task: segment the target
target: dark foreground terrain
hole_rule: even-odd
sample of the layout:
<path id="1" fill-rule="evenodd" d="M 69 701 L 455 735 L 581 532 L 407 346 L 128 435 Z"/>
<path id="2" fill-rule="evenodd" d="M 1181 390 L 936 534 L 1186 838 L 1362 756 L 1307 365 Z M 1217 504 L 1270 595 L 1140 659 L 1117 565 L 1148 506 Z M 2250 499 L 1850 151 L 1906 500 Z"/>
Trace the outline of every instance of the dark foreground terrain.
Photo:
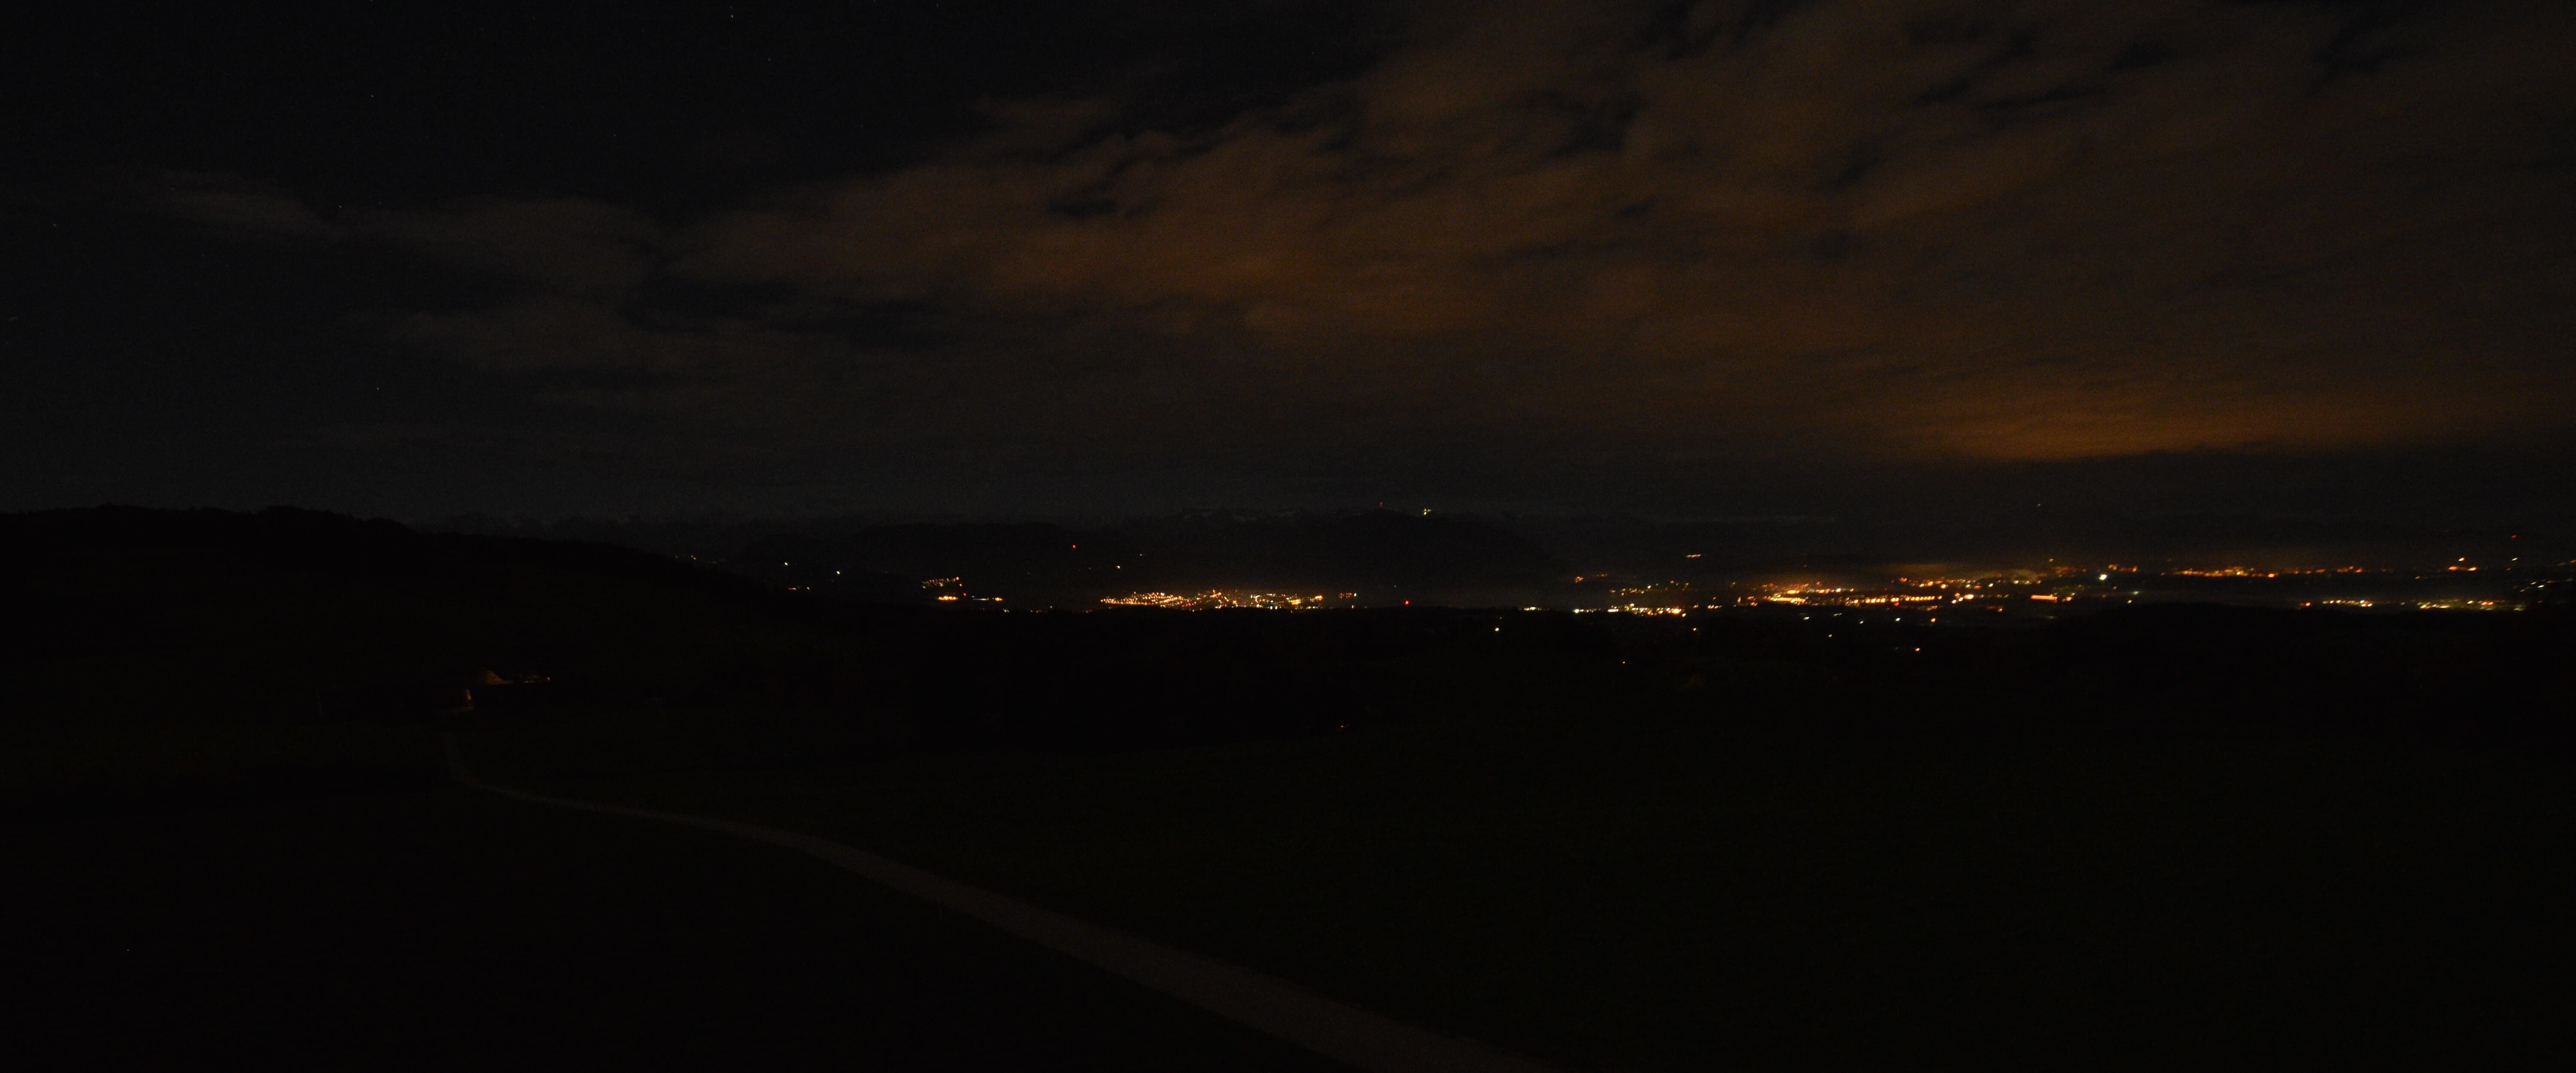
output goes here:
<path id="1" fill-rule="evenodd" d="M 1076 1069 L 1323 1069 L 1324 1063 L 1140 988 L 778 850 L 703 833 L 540 808 L 459 789 L 305 799 L 244 806 L 0 826 L 0 855 L 10 863 L 0 944 L 10 995 L 0 1016 L 15 1068 Z"/>
<path id="2" fill-rule="evenodd" d="M 809 830 L 1302 982 L 1355 1003 L 1586 1069 L 2063 1068 L 2544 1067 L 2576 1058 L 2576 987 L 2560 969 L 2576 948 L 2576 780 L 2560 757 L 2310 736 L 2097 736 L 2021 742 L 1774 731 L 1615 710 L 1439 719 L 1322 739 L 1102 757 L 947 757 L 796 771 L 689 771 L 554 779 L 552 791 Z M 496 760 L 529 742 L 497 727 L 472 739 Z"/>
<path id="3" fill-rule="evenodd" d="M 2561 606 L 2490 616 L 2164 607 L 1968 626 L 1820 613 L 1617 616 L 1463 609 L 1071 613 L 875 607 L 809 598 L 620 548 L 419 533 L 322 515 L 105 512 L 0 519 L 9 706 L 0 710 L 0 961 L 8 965 L 5 1037 L 40 1066 L 842 1066 L 895 1069 L 1293 1068 L 1312 1060 L 1165 999 L 772 848 L 631 820 L 553 811 L 453 788 L 436 743 L 452 733 L 484 777 L 505 785 L 805 830 L 1302 984 L 1350 1004 L 1583 1069 L 2563 1067 L 2576 1060 L 2576 917 L 2576 623 Z"/>

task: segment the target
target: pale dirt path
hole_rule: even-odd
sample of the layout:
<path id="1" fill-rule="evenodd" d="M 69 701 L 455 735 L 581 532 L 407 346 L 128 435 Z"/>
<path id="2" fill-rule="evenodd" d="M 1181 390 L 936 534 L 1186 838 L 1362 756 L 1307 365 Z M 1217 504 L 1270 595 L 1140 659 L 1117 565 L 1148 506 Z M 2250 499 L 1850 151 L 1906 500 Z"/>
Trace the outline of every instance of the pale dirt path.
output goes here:
<path id="1" fill-rule="evenodd" d="M 883 885 L 987 923 L 1233 1021 L 1373 1073 L 1552 1073 L 1555 1067 L 1470 1040 L 1443 1035 L 1343 1004 L 1279 979 L 1100 926 L 817 837 L 743 823 L 531 794 L 481 782 L 466 767 L 451 735 L 444 742 L 452 775 L 465 786 L 526 802 L 664 822 L 734 835 L 797 850 Z"/>

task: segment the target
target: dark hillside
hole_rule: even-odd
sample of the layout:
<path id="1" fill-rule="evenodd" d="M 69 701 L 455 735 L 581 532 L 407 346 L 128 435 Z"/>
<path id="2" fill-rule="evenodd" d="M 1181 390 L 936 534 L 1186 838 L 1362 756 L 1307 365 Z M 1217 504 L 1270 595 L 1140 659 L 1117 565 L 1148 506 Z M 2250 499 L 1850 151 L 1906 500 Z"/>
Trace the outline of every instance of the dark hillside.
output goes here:
<path id="1" fill-rule="evenodd" d="M 1003 596 L 1022 603 L 1064 601 L 1084 604 L 1118 587 L 1119 564 L 1133 557 L 1121 554 L 1111 538 L 1047 524 L 913 524 L 867 527 L 835 536 L 780 534 L 761 539 L 725 558 L 726 564 L 745 574 L 817 594 L 870 602 L 928 604 L 936 598 L 923 584 L 934 579 L 959 578 L 960 591 Z"/>
<path id="2" fill-rule="evenodd" d="M 5 782 L 55 784 L 122 763 L 202 767 L 219 782 L 227 757 L 248 749 L 270 768 L 312 769 L 330 750 L 439 721 L 553 725 L 559 761 L 572 767 L 795 766 L 930 750 L 1100 751 L 1336 733 L 1420 715 L 1553 708 L 1675 711 L 1755 726 L 1974 735 L 2282 731 L 2563 744 L 2576 691 L 2576 620 L 2553 606 L 2521 614 L 2377 614 L 2165 605 L 2010 624 L 1940 627 L 1763 608 L 1653 616 L 1382 606 L 1307 612 L 1030 609 L 1004 580 L 1075 594 L 1105 567 L 1147 589 L 1215 575 L 1294 577 L 1299 570 L 1420 587 L 1540 574 L 1550 562 L 1473 521 L 1382 514 L 1260 519 L 1202 516 L 1103 537 L 1044 526 L 890 527 L 779 549 L 782 564 L 868 563 L 900 607 L 776 587 L 685 560 L 599 544 L 418 532 L 397 524 L 283 509 L 251 514 L 103 509 L 0 517 L 0 677 L 9 693 L 0 735 L 23 748 Z M 924 602 L 918 574 L 965 578 L 952 593 L 1014 592 L 1006 602 Z"/>
<path id="3" fill-rule="evenodd" d="M 1186 587 L 1257 585 L 1323 589 L 1359 589 L 1368 602 L 1393 603 L 1403 599 L 1468 605 L 1501 602 L 1477 597 L 1484 593 L 1544 586 L 1563 581 L 1568 567 L 1541 547 L 1508 530 L 1471 516 L 1373 511 L 1263 515 L 1205 512 L 1128 523 L 1119 533 L 1162 562 L 1145 564 L 1146 575 L 1156 584 Z"/>
<path id="4" fill-rule="evenodd" d="M 422 533 L 395 524 L 278 508 L 255 514 L 105 508 L 0 517 L 0 584 L 13 608 L 0 657 L 16 682 L 11 733 L 40 735 L 68 723 L 412 717 L 468 704 L 464 691 L 498 678 L 539 678 L 573 670 L 592 675 L 677 654 L 714 633 L 787 628 L 779 600 L 754 583 L 690 564 L 612 546 Z"/>
<path id="5" fill-rule="evenodd" d="M 346 729 L 423 727 L 437 720 L 568 721 L 597 729 L 583 748 L 701 763 L 804 763 L 927 748 L 1099 749 L 1327 732 L 1385 717 L 1390 707 L 1370 699 L 1388 661 L 1445 642 L 1470 624 L 1454 616 L 1011 613 L 994 604 L 887 607 L 794 592 L 679 559 L 600 544 L 418 532 L 397 524 L 279 508 L 255 514 L 106 508 L 0 517 L 1 678 L 10 694 L 0 733 L 22 749 L 0 782 L 55 786 L 131 762 L 185 771 L 189 786 L 232 777 L 233 753 L 258 754 L 252 767 L 308 769 L 366 734 Z M 984 543 L 953 541 L 956 530 L 903 529 L 838 544 L 913 570 L 959 548 L 1003 562 L 1051 546 L 1057 534 L 1038 527 L 991 527 Z"/>
<path id="6" fill-rule="evenodd" d="M 1566 561 L 1510 525 L 1473 515 L 1380 510 L 1250 512 L 1211 509 L 1079 527 L 1044 523 L 881 523 L 826 519 L 698 525 L 584 520 L 502 525 L 483 518 L 451 521 L 463 532 L 605 542 L 719 563 L 730 571 L 797 591 L 869 603 L 922 604 L 936 601 L 925 581 L 958 579 L 938 594 L 966 594 L 1026 606 L 1088 607 L 1103 598 L 1143 591 L 1254 590 L 1288 592 L 1360 593 L 1355 603 L 1383 606 L 1414 602 L 1477 606 L 1529 603 L 1535 594 L 1562 589 L 1573 571 Z"/>

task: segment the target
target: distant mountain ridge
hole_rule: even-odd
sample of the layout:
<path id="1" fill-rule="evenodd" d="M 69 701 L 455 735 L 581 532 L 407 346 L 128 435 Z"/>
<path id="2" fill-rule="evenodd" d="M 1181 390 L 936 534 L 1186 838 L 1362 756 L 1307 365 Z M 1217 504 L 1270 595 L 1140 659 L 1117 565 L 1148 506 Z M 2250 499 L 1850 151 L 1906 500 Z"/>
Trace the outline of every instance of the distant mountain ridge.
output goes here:
<path id="1" fill-rule="evenodd" d="M 1508 530 L 1474 518 L 1371 510 L 1331 513 L 1201 511 L 1085 529 L 1042 523 L 901 524 L 864 527 L 836 535 L 780 534 L 757 540 L 720 560 L 745 575 L 816 593 L 863 599 L 922 600 L 923 582 L 954 578 L 961 591 L 1025 602 L 1088 605 L 1106 597 L 1147 590 L 1268 589 L 1360 594 L 1360 603 L 1464 599 L 1474 594 L 1551 585 L 1570 571 L 1547 550 Z"/>
<path id="2" fill-rule="evenodd" d="M 111 505 L 0 515 L 0 552 L 26 561 L 73 553 L 89 556 L 110 552 L 195 552 L 219 554 L 228 561 L 257 562 L 311 572 L 349 576 L 414 576 L 466 565 L 537 567 L 735 597 L 758 595 L 762 587 L 743 578 L 679 558 L 606 542 L 451 532 L 425 532 L 388 519 L 362 519 L 333 513 L 280 506 L 249 513 L 205 508 L 172 510 Z"/>
<path id="3" fill-rule="evenodd" d="M 0 677 L 11 689 L 0 709 L 0 746 L 66 742 L 99 735 L 251 727 L 408 726 L 432 719 L 542 719 L 579 712 L 631 723 L 637 735 L 681 723 L 750 743 L 795 720 L 794 755 L 871 756 L 924 744 L 1081 747 L 1333 732 L 1371 715 L 1355 698 L 1383 662 L 1477 632 L 1481 613 L 1427 607 L 1328 614 L 1009 614 L 1046 580 L 1077 601 L 1124 584 L 1125 557 L 1150 562 L 1158 553 L 1074 540 L 1075 530 L 1050 525 L 882 526 L 830 537 L 783 536 L 762 552 L 868 557 L 889 600 L 824 599 L 681 557 L 600 543 L 421 531 L 398 523 L 280 507 L 253 513 L 108 507 L 0 516 Z M 928 605 L 919 575 L 961 568 L 983 579 L 942 593 L 1009 591 L 1010 602 L 963 614 Z M 1468 528 L 1399 523 L 1394 547 L 1418 552 L 1492 539 Z M 1387 525 L 1389 519 L 1295 520 L 1322 533 Z M 6 812 L 17 777 L 0 763 L 0 812 Z M 1219 531 L 1270 533 L 1270 523 L 1224 521 Z M 699 752 L 692 730 L 673 747 Z"/>

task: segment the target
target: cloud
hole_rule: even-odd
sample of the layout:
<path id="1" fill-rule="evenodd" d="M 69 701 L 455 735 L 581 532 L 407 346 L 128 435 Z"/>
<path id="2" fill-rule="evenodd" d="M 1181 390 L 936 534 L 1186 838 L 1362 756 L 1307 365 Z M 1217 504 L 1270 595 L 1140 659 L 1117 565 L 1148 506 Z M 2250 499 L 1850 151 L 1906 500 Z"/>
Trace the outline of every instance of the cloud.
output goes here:
<path id="1" fill-rule="evenodd" d="M 666 217 L 594 199 L 520 197 L 322 214 L 275 190 L 223 176 L 168 176 L 153 197 L 163 210 L 240 237 L 359 246 L 445 266 L 504 295 L 478 308 L 403 311 L 381 319 L 402 343 L 585 413 L 654 417 L 674 452 L 762 458 L 865 456 L 875 471 L 994 476 L 1204 467 L 1322 488 L 1374 473 L 1528 493 L 1604 479 L 1719 482 L 1740 471 L 1812 472 L 1831 465 L 2022 463 L 2234 451 L 2332 452 L 2555 435 L 2576 382 L 2565 341 L 2575 336 L 2576 72 L 2554 50 L 2576 36 L 2576 7 L 2535 1 L 2428 5 L 2040 0 L 1746 2 L 1427 4 L 1405 8 L 1407 32 L 1364 69 L 1220 115 L 1170 121 L 1116 90 L 990 102 L 982 129 L 889 169 L 761 191 L 722 209 Z"/>
<path id="2" fill-rule="evenodd" d="M 621 295 L 643 282 L 653 273 L 663 229 L 630 210 L 589 199 L 554 198 L 509 200 L 492 199 L 420 209 L 366 211 L 350 214 L 351 231 L 365 240 L 424 255 L 464 271 L 505 279 L 554 292 L 602 297 Z"/>
<path id="3" fill-rule="evenodd" d="M 552 296 L 496 308 L 450 313 L 413 313 L 400 318 L 392 328 L 398 338 L 483 368 L 525 375 L 599 369 L 615 370 L 641 377 L 668 376 L 722 361 L 740 350 L 739 342 L 722 332 L 647 329 L 609 306 Z"/>
<path id="4" fill-rule="evenodd" d="M 317 245 L 344 242 L 391 250 L 434 261 L 469 275 L 559 293 L 605 297 L 626 293 L 652 276 L 667 231 L 634 211 L 598 201 L 574 198 L 483 199 L 419 207 L 343 209 L 328 217 L 307 201 L 273 185 L 230 173 L 166 172 L 130 184 L 129 196 L 149 211 L 194 223 L 220 239 Z"/>
<path id="5" fill-rule="evenodd" d="M 2576 87 L 2545 43 L 2571 39 L 2568 11 L 2546 4 L 2437 7 L 2383 22 L 2334 4 L 1844 3 L 1615 8 L 1594 4 L 1475 5 L 1423 14 L 1414 40 L 1362 75 L 1201 132 L 1120 129 L 1103 101 L 1044 102 L 931 160 L 706 221 L 682 238 L 675 270 L 697 280 L 778 285 L 846 301 L 925 303 L 994 325 L 1029 325 L 1031 346 L 1120 345 L 1205 355 L 1200 404 L 1230 397 L 1246 380 L 1228 354 L 1301 366 L 1269 406 L 1353 406 L 1435 427 L 1685 446 L 1747 436 L 1873 455 L 2058 458 L 2249 446 L 2324 449 L 2450 438 L 2556 418 L 2544 400 L 2571 386 L 2557 349 L 2570 323 L 2563 162 Z"/>
<path id="6" fill-rule="evenodd" d="M 127 193 L 151 211 L 196 224 L 215 237 L 235 240 L 295 244 L 321 244 L 338 240 L 342 231 L 298 198 L 275 186 L 228 173 L 171 171 L 132 182 Z"/>

